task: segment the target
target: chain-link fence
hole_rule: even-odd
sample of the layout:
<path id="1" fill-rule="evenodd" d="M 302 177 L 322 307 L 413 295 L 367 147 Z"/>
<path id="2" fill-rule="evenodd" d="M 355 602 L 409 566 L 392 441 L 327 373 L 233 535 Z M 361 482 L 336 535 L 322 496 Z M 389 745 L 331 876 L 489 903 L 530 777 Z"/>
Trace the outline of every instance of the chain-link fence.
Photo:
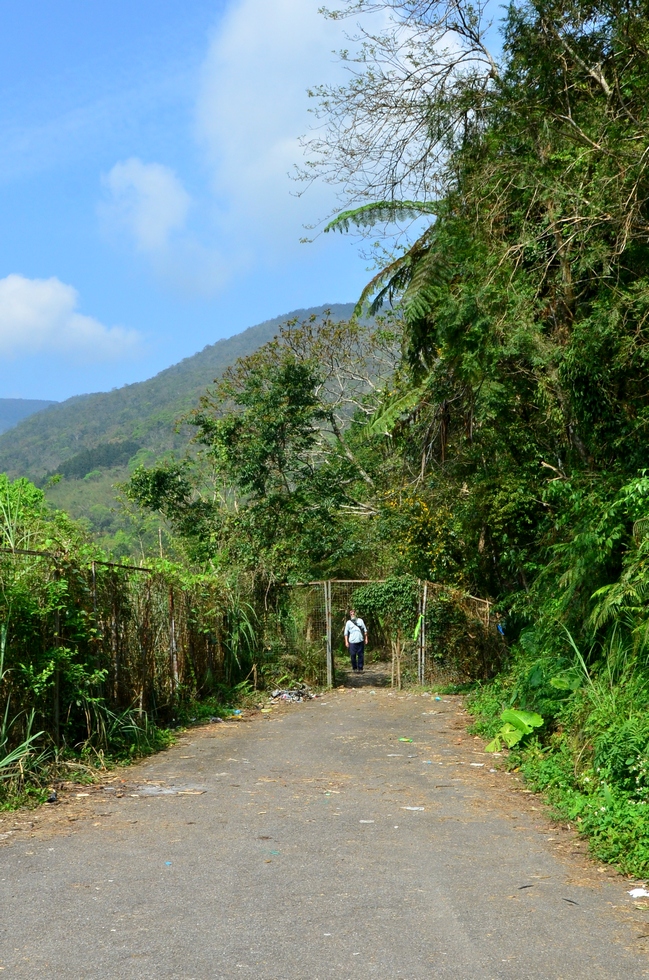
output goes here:
<path id="1" fill-rule="evenodd" d="M 331 685 L 336 681 L 336 671 L 345 671 L 350 664 L 342 636 L 350 606 L 365 620 L 370 636 L 365 663 L 389 663 L 391 683 L 399 685 L 404 682 L 427 684 L 441 676 L 455 681 L 491 676 L 498 668 L 504 652 L 504 644 L 492 615 L 490 602 L 449 587 L 410 579 L 404 605 L 403 599 L 396 613 L 390 611 L 390 596 L 384 596 L 380 611 L 375 614 L 377 588 L 391 580 L 332 580 L 286 585 L 276 591 L 272 610 L 266 619 L 268 659 L 285 665 L 287 672 L 300 673 L 310 682 Z"/>
<path id="2" fill-rule="evenodd" d="M 223 642 L 223 622 L 228 610 L 220 584 L 200 579 L 187 585 L 172 574 L 105 562 L 72 560 L 49 553 L 5 550 L 0 553 L 0 702 L 25 715 L 35 711 L 36 723 L 58 743 L 65 725 L 69 730 L 72 717 L 90 713 L 100 700 L 112 709 L 130 708 L 164 718 L 170 716 L 179 697 L 199 696 L 215 684 L 228 682 L 228 651 Z"/>
<path id="3" fill-rule="evenodd" d="M 202 697 L 249 677 L 256 688 L 300 677 L 313 685 L 332 686 L 349 666 L 342 631 L 351 605 L 369 627 L 370 641 L 366 663 L 389 662 L 391 683 L 430 683 L 443 670 L 452 680 L 490 676 L 498 667 L 504 646 L 492 620 L 489 602 L 446 587 L 403 577 L 399 580 L 328 580 L 276 587 L 272 593 L 257 594 L 252 579 L 237 590 L 210 576 L 183 577 L 171 567 L 157 570 L 36 552 L 0 550 L 0 705 L 10 705 L 20 719 L 12 731 L 17 739 L 30 720 L 59 744 L 89 735 L 104 705 L 114 712 L 125 709 L 165 721 L 173 717 L 178 702 Z"/>

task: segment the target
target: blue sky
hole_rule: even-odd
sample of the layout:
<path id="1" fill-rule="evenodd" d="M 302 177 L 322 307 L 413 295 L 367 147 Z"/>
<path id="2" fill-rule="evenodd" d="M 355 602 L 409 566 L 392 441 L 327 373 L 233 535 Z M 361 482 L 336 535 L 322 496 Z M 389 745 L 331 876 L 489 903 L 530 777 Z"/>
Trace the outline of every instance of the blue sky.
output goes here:
<path id="1" fill-rule="evenodd" d="M 77 393 L 104 390 L 145 378 L 222 337 L 298 307 L 355 299 L 369 275 L 354 240 L 324 235 L 310 245 L 299 244 L 304 224 L 324 216 L 334 204 L 332 189 L 318 186 L 299 199 L 286 173 L 302 158 L 297 139 L 310 125 L 306 86 L 337 77 L 331 50 L 344 44 L 340 28 L 317 15 L 318 0 L 37 0 L 5 0 L 0 7 L 0 389 L 0 397 L 65 398 Z"/>

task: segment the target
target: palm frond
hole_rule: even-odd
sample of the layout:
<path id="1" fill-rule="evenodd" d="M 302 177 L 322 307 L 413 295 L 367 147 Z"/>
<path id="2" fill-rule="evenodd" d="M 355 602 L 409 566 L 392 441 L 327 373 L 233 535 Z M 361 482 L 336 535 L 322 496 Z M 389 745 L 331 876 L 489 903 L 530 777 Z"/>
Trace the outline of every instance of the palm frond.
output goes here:
<path id="1" fill-rule="evenodd" d="M 363 438 L 368 439 L 378 434 L 386 435 L 390 433 L 401 416 L 415 407 L 420 402 L 426 385 L 422 384 L 403 395 L 389 401 L 376 412 L 363 430 Z"/>
<path id="2" fill-rule="evenodd" d="M 352 225 L 362 228 L 372 227 L 376 224 L 388 223 L 406 219 L 415 219 L 425 214 L 431 215 L 435 214 L 434 204 L 416 201 L 380 201 L 367 204 L 354 209 L 349 209 L 340 213 L 324 228 L 325 232 L 336 230 L 346 234 Z"/>
<path id="3" fill-rule="evenodd" d="M 370 280 L 363 290 L 354 311 L 354 316 L 361 316 L 370 297 L 375 296 L 369 310 L 370 314 L 374 315 L 382 305 L 386 297 L 392 298 L 405 290 L 412 276 L 412 268 L 430 248 L 430 240 L 433 230 L 432 226 L 402 255 L 386 266 Z"/>

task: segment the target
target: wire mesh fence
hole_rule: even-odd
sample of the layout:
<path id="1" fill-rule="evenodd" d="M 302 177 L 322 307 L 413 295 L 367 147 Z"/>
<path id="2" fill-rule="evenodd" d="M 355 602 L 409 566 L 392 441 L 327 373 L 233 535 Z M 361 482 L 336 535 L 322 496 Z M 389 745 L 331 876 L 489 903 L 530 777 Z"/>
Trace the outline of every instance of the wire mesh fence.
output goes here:
<path id="1" fill-rule="evenodd" d="M 342 635 L 350 606 L 365 620 L 371 634 L 366 663 L 390 661 L 392 683 L 430 683 L 442 669 L 455 679 L 490 676 L 498 667 L 504 646 L 494 626 L 489 602 L 440 585 L 408 579 L 394 594 L 394 580 L 329 580 L 277 587 L 272 596 L 256 593 L 254 581 L 245 582 L 238 591 L 209 576 L 182 577 L 174 568 L 152 569 L 50 554 L 0 549 L 0 706 L 13 705 L 20 719 L 13 727 L 13 739 L 19 739 L 32 721 L 58 744 L 89 738 L 102 704 L 115 711 L 125 709 L 163 721 L 170 721 L 179 702 L 200 698 L 249 677 L 256 688 L 298 678 L 319 686 L 332 686 L 349 664 Z M 397 612 L 389 606 L 395 593 L 401 597 Z"/>
<path id="2" fill-rule="evenodd" d="M 470 678 L 491 676 L 499 668 L 504 652 L 504 644 L 493 617 L 489 601 L 440 584 L 420 581 L 412 583 L 410 609 L 401 609 L 400 617 L 388 615 L 384 604 L 380 615 L 373 616 L 362 607 L 370 601 L 373 587 L 386 583 L 384 579 L 333 579 L 284 586 L 277 593 L 271 617 L 274 640 L 267 647 L 290 668 L 301 668 L 305 680 L 330 685 L 336 681 L 336 671 L 345 671 L 350 664 L 343 637 L 345 623 L 351 606 L 364 619 L 370 634 L 365 663 L 390 663 L 392 684 L 430 683 L 443 674 L 450 680 L 461 681 Z"/>
<path id="3" fill-rule="evenodd" d="M 38 724 L 59 744 L 63 727 L 69 730 L 75 715 L 82 719 L 100 700 L 113 709 L 132 708 L 164 718 L 169 717 L 179 696 L 197 696 L 215 683 L 225 682 L 228 665 L 222 637 L 226 607 L 220 584 L 201 579 L 187 585 L 171 575 L 148 569 L 105 562 L 72 560 L 47 553 L 6 550 L 0 553 L 0 702 L 23 710 L 26 725 L 28 709 L 36 714 Z"/>

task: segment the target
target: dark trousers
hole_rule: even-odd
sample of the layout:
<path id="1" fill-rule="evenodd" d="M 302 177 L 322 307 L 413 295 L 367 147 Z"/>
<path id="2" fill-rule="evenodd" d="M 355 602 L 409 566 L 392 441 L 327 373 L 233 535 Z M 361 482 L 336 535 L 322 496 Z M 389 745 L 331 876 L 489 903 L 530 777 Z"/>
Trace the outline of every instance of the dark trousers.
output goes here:
<path id="1" fill-rule="evenodd" d="M 364 649 L 365 645 L 363 641 L 355 643 L 349 642 L 349 650 L 351 661 L 352 670 L 363 670 L 364 666 Z"/>

